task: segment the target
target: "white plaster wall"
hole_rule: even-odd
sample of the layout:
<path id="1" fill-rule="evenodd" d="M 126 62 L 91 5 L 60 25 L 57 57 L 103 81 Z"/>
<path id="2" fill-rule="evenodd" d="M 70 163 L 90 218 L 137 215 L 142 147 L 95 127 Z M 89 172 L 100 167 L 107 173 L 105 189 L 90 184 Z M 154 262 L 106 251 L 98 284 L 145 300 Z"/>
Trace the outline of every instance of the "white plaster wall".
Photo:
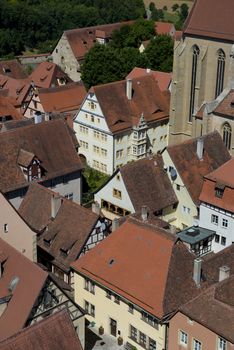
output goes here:
<path id="1" fill-rule="evenodd" d="M 154 124 L 151 124 L 149 130 L 148 128 L 147 133 L 151 147 L 153 153 L 155 154 L 158 152 L 163 150 L 168 144 L 168 140 L 169 126 L 168 121 L 166 122 L 158 122 Z"/>
<path id="2" fill-rule="evenodd" d="M 212 248 L 215 253 L 225 248 L 230 245 L 234 242 L 234 215 L 225 211 L 212 206 L 208 207 L 206 204 L 202 203 L 200 206 L 199 226 L 202 227 L 215 231 L 220 237 L 220 242 L 218 243 L 215 242 L 215 239 L 213 239 L 212 244 Z M 212 214 L 217 215 L 218 217 L 218 223 L 217 225 L 211 222 L 211 218 Z M 222 227 L 222 220 L 224 219 L 228 220 L 228 227 L 226 228 Z M 225 237 L 226 239 L 226 244 L 225 246 L 221 244 L 221 237 Z"/>
<path id="3" fill-rule="evenodd" d="M 50 186 L 50 182 L 42 183 L 45 187 L 49 188 L 55 192 L 58 192 L 61 196 L 65 196 L 69 194 L 73 193 L 73 201 L 79 204 L 81 204 L 82 198 L 81 181 L 81 173 L 76 173 L 76 175 L 74 174 L 71 179 L 69 176 L 69 179 L 67 183 L 65 183 L 61 182 L 61 178 L 58 178 L 58 181 L 55 181 L 53 187 Z"/>
<path id="4" fill-rule="evenodd" d="M 118 170 L 118 172 L 102 189 L 95 194 L 94 199 L 94 200 L 98 202 L 101 207 L 101 201 L 102 199 L 120 207 L 132 213 L 136 213 L 135 212 L 134 208 L 127 191 L 123 180 L 120 172 Z M 116 197 L 113 196 L 113 190 L 114 188 L 120 191 L 121 191 L 122 198 L 120 199 Z M 117 175 L 119 176 L 119 180 L 117 179 Z"/>
<path id="5" fill-rule="evenodd" d="M 86 316 L 89 321 L 95 321 L 95 327 L 103 326 L 105 334 L 111 335 L 110 330 L 110 318 L 111 318 L 117 321 L 117 335 L 119 330 L 124 341 L 130 343 L 138 349 L 143 349 L 143 347 L 129 338 L 130 332 L 130 325 L 134 326 L 137 329 L 145 334 L 149 337 L 157 342 L 157 350 L 164 350 L 165 332 L 165 326 L 159 326 L 158 330 L 152 326 L 141 320 L 141 313 L 135 309 L 133 314 L 128 311 L 128 300 L 120 301 L 120 304 L 115 304 L 113 295 L 111 300 L 107 298 L 105 289 L 98 287 L 100 286 L 95 285 L 95 294 L 93 294 L 84 289 L 84 278 L 76 273 L 74 274 L 75 288 L 75 302 L 79 305 L 84 308 L 84 302 L 85 300 L 95 306 L 95 317 L 90 316 Z"/>

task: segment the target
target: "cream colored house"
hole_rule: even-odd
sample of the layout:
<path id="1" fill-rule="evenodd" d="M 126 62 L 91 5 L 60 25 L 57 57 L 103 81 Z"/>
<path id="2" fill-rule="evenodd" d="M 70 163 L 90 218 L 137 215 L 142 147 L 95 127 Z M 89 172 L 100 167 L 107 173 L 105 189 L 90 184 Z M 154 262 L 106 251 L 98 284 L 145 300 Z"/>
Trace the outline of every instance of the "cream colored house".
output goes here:
<path id="1" fill-rule="evenodd" d="M 192 295 L 195 284 L 192 279 L 191 266 L 195 255 L 189 253 L 183 242 L 177 241 L 175 237 L 166 231 L 141 220 L 130 218 L 119 228 L 87 254 L 72 264 L 74 271 L 75 301 L 85 309 L 87 318 L 97 330 L 116 338 L 116 342 L 123 343 L 127 349 L 141 349 L 162 350 L 167 348 L 167 340 L 168 322 L 171 314 L 177 309 L 179 305 Z M 185 290 L 190 284 L 190 292 L 185 296 L 181 291 L 181 280 Z"/>
<path id="2" fill-rule="evenodd" d="M 1 210 L 0 215 L 0 226 L 1 238 L 21 253 L 32 261 L 37 262 L 37 242 L 36 233 L 31 229 L 9 201 L 8 201 L 0 191 L 0 206 Z"/>
<path id="3" fill-rule="evenodd" d="M 232 87 L 234 75 L 234 27 L 232 17 L 234 9 L 234 2 L 231 0 L 225 0 L 221 2 L 210 0 L 196 0 L 184 28 L 182 38 L 180 42 L 175 42 L 174 53 L 173 76 L 170 112 L 170 132 L 169 143 L 177 143 L 195 136 L 198 136 L 217 129 L 222 135 L 225 128 L 225 121 L 222 117 L 220 121 L 214 120 L 209 123 L 208 130 L 201 123 L 195 127 L 194 117 L 204 102 L 210 102 L 217 98 L 226 87 Z"/>
<path id="4" fill-rule="evenodd" d="M 132 79 L 124 80 L 97 86 L 91 88 L 88 93 L 74 121 L 74 128 L 80 146 L 79 151 L 79 155 L 85 158 L 88 165 L 104 173 L 111 174 L 119 167 L 130 162 L 143 158 L 148 154 L 156 153 L 162 150 L 167 146 L 168 136 L 169 105 L 168 100 L 162 92 L 153 76 L 151 74 Z"/>
<path id="5" fill-rule="evenodd" d="M 165 171 L 167 171 L 170 180 L 178 200 L 178 204 L 173 213 L 163 213 L 163 219 L 173 225 L 181 229 L 192 226 L 198 221 L 199 196 L 201 192 L 203 183 L 203 177 L 223 164 L 231 158 L 218 132 L 214 132 L 209 134 L 180 143 L 180 144 L 168 146 L 162 153 Z"/>

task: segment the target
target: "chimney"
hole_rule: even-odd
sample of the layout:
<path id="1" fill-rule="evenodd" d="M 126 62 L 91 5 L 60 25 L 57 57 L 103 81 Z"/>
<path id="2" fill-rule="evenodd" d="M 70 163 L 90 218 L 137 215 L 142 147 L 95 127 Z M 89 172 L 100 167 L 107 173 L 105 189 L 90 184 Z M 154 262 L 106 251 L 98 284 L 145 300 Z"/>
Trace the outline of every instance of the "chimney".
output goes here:
<path id="1" fill-rule="evenodd" d="M 112 222 L 112 232 L 114 232 L 119 226 L 119 219 L 115 218 L 114 219 Z"/>
<path id="2" fill-rule="evenodd" d="M 46 111 L 44 120 L 46 121 L 50 121 L 50 114 L 51 113 L 47 112 Z"/>
<path id="3" fill-rule="evenodd" d="M 130 100 L 132 99 L 132 81 L 131 79 L 127 79 L 126 86 L 126 95 L 129 101 Z"/>
<path id="4" fill-rule="evenodd" d="M 100 214 L 100 206 L 98 202 L 94 202 L 93 204 L 92 202 L 92 212 L 98 215 Z"/>
<path id="5" fill-rule="evenodd" d="M 146 206 L 142 206 L 141 211 L 141 215 L 142 221 L 147 221 L 148 217 L 148 213 L 147 208 Z"/>
<path id="6" fill-rule="evenodd" d="M 147 67 L 146 72 L 148 75 L 151 71 L 151 69 L 149 68 L 148 69 Z"/>
<path id="7" fill-rule="evenodd" d="M 202 259 L 198 258 L 197 257 L 194 261 L 193 279 L 195 282 L 197 287 L 201 286 L 200 285 L 201 277 L 201 273 Z"/>
<path id="8" fill-rule="evenodd" d="M 42 121 L 42 117 L 41 112 L 39 112 L 37 111 L 34 116 L 34 123 L 37 124 L 41 123 Z"/>
<path id="9" fill-rule="evenodd" d="M 202 160 L 203 158 L 204 142 L 204 138 L 200 137 L 197 140 L 197 156 L 199 160 Z"/>
<path id="10" fill-rule="evenodd" d="M 61 204 L 61 198 L 60 196 L 56 194 L 57 195 L 52 195 L 51 198 L 51 218 L 55 218 L 60 208 Z"/>
<path id="11" fill-rule="evenodd" d="M 223 266 L 219 268 L 219 282 L 220 282 L 229 277 L 230 275 L 230 268 L 227 266 Z"/>

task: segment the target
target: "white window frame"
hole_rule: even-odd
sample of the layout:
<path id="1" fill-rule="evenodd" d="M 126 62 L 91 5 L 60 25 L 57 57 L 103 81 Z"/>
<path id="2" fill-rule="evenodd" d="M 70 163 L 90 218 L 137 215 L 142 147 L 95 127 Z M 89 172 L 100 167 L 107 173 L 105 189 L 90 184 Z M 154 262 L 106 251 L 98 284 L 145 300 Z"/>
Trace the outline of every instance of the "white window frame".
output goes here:
<path id="1" fill-rule="evenodd" d="M 202 344 L 199 340 L 195 339 L 193 339 L 193 350 L 202 350 Z"/>
<path id="2" fill-rule="evenodd" d="M 218 215 L 212 214 L 211 215 L 211 223 L 215 225 L 218 225 L 219 218 Z"/>
<path id="3" fill-rule="evenodd" d="M 228 229 L 228 220 L 224 218 L 222 220 L 222 227 L 226 229 L 227 227 Z"/>
<path id="4" fill-rule="evenodd" d="M 184 345 L 182 346 L 187 346 L 188 344 L 188 334 L 182 330 L 179 330 L 179 344 Z"/>

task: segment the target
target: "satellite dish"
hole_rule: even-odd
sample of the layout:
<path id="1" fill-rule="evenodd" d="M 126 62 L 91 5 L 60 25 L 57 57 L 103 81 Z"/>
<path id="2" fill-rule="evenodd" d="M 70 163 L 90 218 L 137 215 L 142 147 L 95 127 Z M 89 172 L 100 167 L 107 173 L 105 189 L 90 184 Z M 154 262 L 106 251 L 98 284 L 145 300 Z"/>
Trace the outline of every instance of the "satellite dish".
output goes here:
<path id="1" fill-rule="evenodd" d="M 18 276 L 14 276 L 11 280 L 9 284 L 8 290 L 11 292 L 13 292 L 15 289 L 20 279 Z"/>
<path id="2" fill-rule="evenodd" d="M 177 173 L 175 169 L 173 167 L 170 171 L 170 174 L 171 178 L 173 181 L 176 180 L 177 176 Z"/>

